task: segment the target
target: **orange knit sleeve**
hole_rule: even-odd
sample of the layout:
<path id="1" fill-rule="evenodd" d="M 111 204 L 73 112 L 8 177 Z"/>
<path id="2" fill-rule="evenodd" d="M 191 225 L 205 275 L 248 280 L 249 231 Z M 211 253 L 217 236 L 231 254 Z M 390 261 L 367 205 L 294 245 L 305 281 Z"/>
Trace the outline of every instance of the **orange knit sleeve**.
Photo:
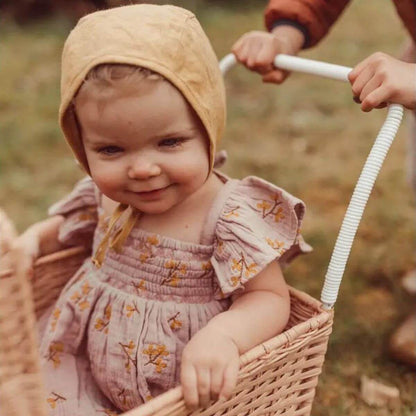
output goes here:
<path id="1" fill-rule="evenodd" d="M 306 48 L 313 46 L 321 40 L 327 33 L 332 25 L 338 18 L 348 4 L 350 0 L 270 0 L 265 12 L 265 21 L 266 27 L 269 31 L 273 29 L 275 23 L 280 20 L 291 20 L 304 27 L 307 35 Z"/>

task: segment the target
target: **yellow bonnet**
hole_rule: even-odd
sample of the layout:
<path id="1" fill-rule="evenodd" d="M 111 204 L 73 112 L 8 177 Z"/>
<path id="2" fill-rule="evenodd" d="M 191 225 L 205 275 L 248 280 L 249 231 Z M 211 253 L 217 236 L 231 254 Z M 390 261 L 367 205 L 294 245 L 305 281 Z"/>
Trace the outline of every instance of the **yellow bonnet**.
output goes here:
<path id="1" fill-rule="evenodd" d="M 200 118 L 208 134 L 210 142 L 210 161 L 212 170 L 216 145 L 220 139 L 224 129 L 226 108 L 224 87 L 216 56 L 208 39 L 196 18 L 190 11 L 170 5 L 160 5 L 140 4 L 115 8 L 90 14 L 82 18 L 68 36 L 62 53 L 61 102 L 59 112 L 59 121 L 65 136 L 76 157 L 86 171 L 90 173 L 73 107 L 71 103 L 89 71 L 98 64 L 111 63 L 129 64 L 148 68 L 168 79 L 184 96 Z"/>

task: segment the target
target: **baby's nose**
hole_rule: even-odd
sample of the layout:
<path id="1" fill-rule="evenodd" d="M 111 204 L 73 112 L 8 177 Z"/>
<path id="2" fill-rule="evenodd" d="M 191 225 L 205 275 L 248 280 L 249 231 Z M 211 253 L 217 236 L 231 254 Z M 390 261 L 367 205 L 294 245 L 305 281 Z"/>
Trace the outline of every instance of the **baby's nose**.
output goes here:
<path id="1" fill-rule="evenodd" d="M 129 178 L 134 179 L 146 179 L 150 177 L 158 176 L 161 172 L 160 166 L 154 161 L 147 157 L 140 157 L 136 158 L 129 168 L 128 174 Z"/>

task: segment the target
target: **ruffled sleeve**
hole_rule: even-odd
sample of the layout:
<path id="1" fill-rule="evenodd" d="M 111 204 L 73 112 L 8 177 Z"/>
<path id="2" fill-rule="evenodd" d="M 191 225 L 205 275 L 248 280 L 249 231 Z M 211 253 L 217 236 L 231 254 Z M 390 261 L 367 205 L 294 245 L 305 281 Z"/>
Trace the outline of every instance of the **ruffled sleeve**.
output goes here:
<path id="1" fill-rule="evenodd" d="M 66 218 L 59 230 L 58 238 L 60 242 L 66 245 L 78 245 L 91 246 L 93 235 L 98 222 L 98 213 L 97 209 L 98 203 L 98 190 L 90 177 L 86 177 L 78 182 L 75 186 L 72 192 L 49 208 L 48 212 L 50 216 L 57 215 L 61 215 Z"/>
<path id="2" fill-rule="evenodd" d="M 257 275 L 271 262 L 278 259 L 282 267 L 301 253 L 312 251 L 311 247 L 305 243 L 300 234 L 300 227 L 305 209 L 303 202 L 282 189 L 256 177 L 249 177 L 242 180 L 231 180 L 224 185 L 228 188 L 226 196 L 220 203 L 222 208 L 218 212 L 214 234 L 214 250 L 211 263 L 215 271 L 222 296 L 227 296 L 236 290 L 243 288 L 245 283 Z"/>

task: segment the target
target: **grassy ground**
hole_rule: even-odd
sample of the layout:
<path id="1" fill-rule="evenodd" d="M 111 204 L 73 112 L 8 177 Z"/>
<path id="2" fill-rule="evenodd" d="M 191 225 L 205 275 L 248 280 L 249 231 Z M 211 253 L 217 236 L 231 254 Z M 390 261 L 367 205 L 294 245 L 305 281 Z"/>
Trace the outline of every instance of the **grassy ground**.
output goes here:
<path id="1" fill-rule="evenodd" d="M 275 182 L 303 199 L 309 207 L 302 232 L 316 251 L 296 261 L 287 271 L 287 281 L 318 298 L 327 265 L 345 209 L 362 165 L 385 115 L 383 110 L 364 115 L 352 101 L 349 87 L 341 83 L 295 74 L 281 87 L 263 85 L 258 77 L 241 68 L 235 68 L 227 78 L 229 115 L 227 131 L 222 144 L 231 156 L 225 172 L 237 177 L 254 174 Z M 383 168 L 360 227 L 349 261 L 336 310 L 334 329 L 312 414 L 324 416 L 347 415 L 411 415 L 414 410 L 413 401 L 415 378 L 409 369 L 390 360 L 386 351 L 387 340 L 393 329 L 410 310 L 412 301 L 399 286 L 400 277 L 415 265 L 414 199 L 405 178 L 406 128 L 402 127 Z M 72 24 L 64 19 L 56 18 L 21 29 L 5 21 L 0 27 L 0 49 L 2 76 L 0 80 L 0 203 L 21 230 L 43 217 L 49 205 L 70 190 L 75 181 L 82 176 L 63 140 L 56 121 L 59 98 L 59 60 L 63 41 Z M 406 36 L 389 0 L 366 0 L 350 7 L 325 42 L 303 56 L 351 66 L 378 49 L 397 55 Z M 210 3 L 209 7 L 198 1 L 171 2 L 180 5 L 185 5 L 197 12 L 220 57 L 226 54 L 236 39 L 247 30 L 262 28 L 261 3 L 254 7 L 229 6 L 223 9 L 220 2 Z M 399 410 L 373 409 L 364 404 L 359 397 L 359 381 L 362 374 L 399 387 L 403 404 Z"/>

